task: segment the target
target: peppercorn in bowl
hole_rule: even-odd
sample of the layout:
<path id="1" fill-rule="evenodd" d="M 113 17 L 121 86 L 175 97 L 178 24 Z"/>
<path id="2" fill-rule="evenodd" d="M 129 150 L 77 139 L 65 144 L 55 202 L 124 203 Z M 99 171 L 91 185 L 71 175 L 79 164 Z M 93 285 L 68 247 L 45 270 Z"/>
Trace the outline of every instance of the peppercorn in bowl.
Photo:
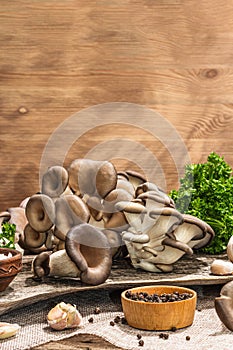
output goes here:
<path id="1" fill-rule="evenodd" d="M 193 289 L 175 286 L 157 285 L 159 286 L 146 286 L 129 289 L 121 293 L 121 301 L 124 314 L 128 324 L 129 325 L 135 328 L 147 330 L 171 330 L 188 327 L 193 323 L 195 313 L 197 297 L 196 293 Z"/>

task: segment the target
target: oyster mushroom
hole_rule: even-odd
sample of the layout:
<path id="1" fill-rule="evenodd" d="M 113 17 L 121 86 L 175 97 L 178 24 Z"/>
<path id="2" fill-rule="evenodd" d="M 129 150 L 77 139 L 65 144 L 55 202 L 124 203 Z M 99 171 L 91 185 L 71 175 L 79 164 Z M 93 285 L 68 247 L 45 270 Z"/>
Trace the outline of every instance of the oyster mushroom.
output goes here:
<path id="1" fill-rule="evenodd" d="M 34 230 L 30 225 L 31 224 L 27 224 L 24 229 L 24 244 L 25 248 L 29 249 L 38 248 L 42 247 L 46 241 L 47 236 L 46 232 L 39 232 Z"/>
<path id="2" fill-rule="evenodd" d="M 218 316 L 222 322 L 229 330 L 233 331 L 233 281 L 232 281 L 230 282 L 229 282 L 223 286 L 220 293 L 220 297 L 216 297 L 215 300 L 215 309 Z"/>
<path id="3" fill-rule="evenodd" d="M 169 207 L 164 207 L 162 208 L 157 208 L 150 212 L 149 215 L 152 220 L 153 224 L 145 231 L 138 236 L 138 233 L 143 225 L 143 221 L 138 227 L 136 233 L 133 228 L 128 229 L 128 232 L 123 232 L 122 239 L 128 243 L 126 243 L 133 266 L 137 268 L 142 268 L 151 272 L 171 271 L 172 267 L 171 264 L 184 254 L 184 250 L 189 250 L 184 248 L 182 242 L 176 242 L 175 237 L 173 240 L 169 239 L 169 234 L 179 225 L 183 222 L 183 215 L 173 208 Z M 173 241 L 175 242 L 176 246 L 174 249 L 173 245 Z M 131 233 L 131 237 L 128 238 L 129 233 Z M 183 249 L 181 251 L 178 247 Z M 156 267 L 158 263 L 159 267 Z"/>
<path id="4" fill-rule="evenodd" d="M 45 276 L 49 275 L 50 271 L 50 265 L 49 267 L 50 257 L 50 253 L 45 251 L 40 253 L 33 259 L 32 264 L 32 270 L 34 274 L 35 277 L 40 279 Z"/>
<path id="5" fill-rule="evenodd" d="M 111 248 L 108 239 L 104 233 L 91 225 L 84 223 L 73 227 L 67 232 L 65 243 L 65 249 L 57 251 L 53 253 L 44 252 L 40 254 L 34 259 L 32 267 L 34 273 L 37 278 L 43 278 L 44 276 L 77 277 L 84 283 L 92 285 L 97 285 L 103 283 L 108 277 L 111 271 L 112 257 Z"/>
<path id="6" fill-rule="evenodd" d="M 69 178 L 69 185 L 75 194 L 82 197 L 86 194 L 90 196 L 94 195 L 99 196 L 103 198 L 116 187 L 117 181 L 117 175 L 116 170 L 114 166 L 111 162 L 105 161 L 96 161 L 88 159 L 75 159 L 70 165 L 68 170 Z"/>
<path id="7" fill-rule="evenodd" d="M 131 184 L 133 185 L 135 190 L 136 190 L 137 187 L 141 184 L 146 182 L 147 181 L 146 177 L 139 173 L 140 172 L 128 170 L 127 169 L 126 174 Z"/>
<path id="8" fill-rule="evenodd" d="M 147 209 L 143 206 L 141 202 L 136 200 L 132 200 L 131 202 L 126 201 L 122 201 L 115 204 L 116 211 L 117 210 L 122 211 L 124 214 L 130 226 L 134 227 L 136 231 L 137 231 L 139 227 L 141 227 L 143 215 L 147 212 Z"/>
<path id="9" fill-rule="evenodd" d="M 92 226 L 88 224 L 82 224 L 72 228 L 67 234 L 66 239 L 65 245 L 67 253 L 70 258 L 76 265 L 80 271 L 80 278 L 82 282 L 93 285 L 97 285 L 103 283 L 108 277 L 110 275 L 112 263 L 112 258 L 111 249 L 107 238 L 104 233 Z"/>
<path id="10" fill-rule="evenodd" d="M 55 205 L 55 211 L 56 215 L 54 235 L 58 238 L 64 241 L 67 233 L 72 227 L 79 224 L 88 222 L 90 218 L 90 214 L 89 210 L 87 206 L 81 198 L 75 195 L 68 195 L 60 197 L 56 200 Z"/>
<path id="11" fill-rule="evenodd" d="M 228 242 L 227 247 L 227 254 L 228 258 L 232 263 L 233 261 L 233 236 L 231 236 Z"/>
<path id="12" fill-rule="evenodd" d="M 126 229 L 130 226 L 129 225 L 123 212 L 114 212 L 110 217 L 106 217 L 106 216 L 103 218 L 104 222 L 104 228 L 107 229 L 113 229 L 119 231 L 117 232 L 121 232 L 124 230 L 128 230 Z"/>
<path id="13" fill-rule="evenodd" d="M 114 212 L 118 212 L 117 211 L 115 207 L 116 203 L 122 202 L 124 201 L 125 203 L 130 202 L 133 198 L 131 194 L 125 190 L 123 189 L 115 188 L 117 189 L 112 190 L 105 198 L 103 202 L 103 207 L 104 217 L 110 217 Z"/>
<path id="14" fill-rule="evenodd" d="M 51 166 L 43 176 L 42 179 L 42 193 L 52 198 L 56 198 L 58 197 L 64 192 L 68 185 L 68 180 L 69 180 L 67 171 L 64 167 L 60 166 Z"/>
<path id="15" fill-rule="evenodd" d="M 138 195 L 137 198 L 143 202 L 147 210 L 148 214 L 145 215 L 143 222 L 142 231 L 147 231 L 151 226 L 154 222 L 154 218 L 152 218 L 149 214 L 150 213 L 158 208 L 169 207 L 174 208 L 170 198 L 167 195 L 163 196 L 157 191 L 151 190 L 150 191 L 144 192 Z M 142 188 L 146 189 L 148 188 L 152 188 L 154 187 L 150 186 L 154 184 L 147 183 L 144 188 L 142 184 Z M 161 214 L 159 210 L 159 215 Z"/>
<path id="16" fill-rule="evenodd" d="M 118 189 L 122 189 L 126 191 L 133 197 L 135 197 L 135 190 L 133 185 L 128 180 L 124 179 L 124 180 L 120 178 L 119 179 L 118 177 L 117 182 L 116 188 Z"/>
<path id="17" fill-rule="evenodd" d="M 103 218 L 103 206 L 102 202 L 100 198 L 96 196 L 90 196 L 92 197 L 88 197 L 86 203 L 89 209 L 91 217 L 94 218 L 95 221 L 101 221 Z"/>
<path id="18" fill-rule="evenodd" d="M 177 239 L 186 241 L 190 240 L 189 245 L 190 247 L 195 249 L 199 249 L 211 243 L 212 239 L 214 238 L 215 234 L 213 230 L 210 225 L 209 225 L 204 221 L 198 218 L 188 214 L 183 214 L 184 222 L 182 226 L 182 227 L 176 229 L 175 235 Z"/>
<path id="19" fill-rule="evenodd" d="M 26 215 L 27 218 L 30 225 L 35 231 L 40 232 L 45 232 L 47 231 L 53 226 L 55 218 L 55 207 L 52 199 L 48 196 L 44 194 L 37 194 L 32 196 L 31 196 L 27 203 L 25 211 Z"/>
<path id="20" fill-rule="evenodd" d="M 233 273 L 233 264 L 232 262 L 219 259 L 215 259 L 212 263 L 210 267 L 210 270 L 212 274 L 217 275 L 232 275 Z"/>
<path id="21" fill-rule="evenodd" d="M 150 199 L 145 196 L 144 198 L 143 194 L 148 192 L 148 197 L 150 197 L 153 199 L 153 198 L 160 203 L 162 203 L 167 206 L 175 207 L 174 201 L 160 188 L 156 185 L 153 183 L 147 182 L 138 186 L 136 190 L 136 197 L 138 197 L 141 195 L 143 200 Z M 157 197 L 160 197 L 164 200 L 162 200 Z"/>
<path id="22" fill-rule="evenodd" d="M 123 245 L 122 239 L 120 233 L 115 230 L 106 229 L 102 231 L 104 233 L 108 240 L 111 250 L 111 254 L 114 259 L 119 253 L 119 249 L 120 250 L 122 245 Z"/>

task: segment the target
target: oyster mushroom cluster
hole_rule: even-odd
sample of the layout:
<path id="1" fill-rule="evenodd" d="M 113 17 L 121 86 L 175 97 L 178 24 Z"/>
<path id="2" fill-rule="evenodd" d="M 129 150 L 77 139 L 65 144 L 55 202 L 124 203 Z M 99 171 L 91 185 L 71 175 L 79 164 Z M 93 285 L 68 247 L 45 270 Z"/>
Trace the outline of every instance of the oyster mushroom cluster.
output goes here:
<path id="1" fill-rule="evenodd" d="M 26 199 L 20 205 L 20 215 L 13 217 L 16 224 L 21 223 L 18 242 L 22 248 L 38 253 L 33 261 L 32 268 L 36 277 L 53 276 L 78 277 L 84 283 L 95 285 L 103 283 L 110 275 L 113 258 L 129 254 L 133 267 L 155 272 L 168 272 L 172 270 L 173 264 L 185 254 L 192 254 L 194 248 L 198 249 L 208 244 L 214 236 L 212 228 L 201 220 L 189 215 L 183 215 L 175 209 L 175 205 L 172 199 L 156 185 L 147 181 L 141 174 L 132 171 L 118 172 L 110 161 L 96 161 L 88 159 L 75 159 L 67 169 L 61 166 L 51 166 L 42 177 L 41 192 Z M 6 220 L 12 220 L 12 214 L 19 208 L 12 208 L 5 212 Z"/>

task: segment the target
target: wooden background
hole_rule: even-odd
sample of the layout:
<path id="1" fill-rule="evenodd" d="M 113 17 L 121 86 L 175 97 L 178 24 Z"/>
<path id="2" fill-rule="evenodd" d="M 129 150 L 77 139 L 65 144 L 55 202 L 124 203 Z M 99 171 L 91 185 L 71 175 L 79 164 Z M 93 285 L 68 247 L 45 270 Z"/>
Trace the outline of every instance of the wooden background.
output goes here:
<path id="1" fill-rule="evenodd" d="M 160 113 L 163 117 L 177 132 L 183 140 L 192 162 L 204 162 L 211 151 L 218 152 L 233 167 L 233 149 L 232 138 L 233 114 L 233 1 L 213 0 L 205 0 L 198 2 L 190 0 L 101 0 L 95 1 L 65 0 L 14 0 L 8 1 L 0 0 L 0 145 L 1 149 L 0 162 L 0 210 L 17 205 L 25 197 L 33 194 L 39 190 L 39 170 L 42 154 L 49 138 L 60 125 L 75 113 L 92 106 L 109 102 L 127 102 L 144 106 Z M 77 145 L 70 150 L 65 161 L 67 165 L 73 159 L 86 156 L 89 151 L 104 141 L 126 137 L 145 146 L 147 150 L 153 153 L 160 163 L 166 178 L 166 191 L 178 186 L 178 176 L 174 163 L 162 144 L 146 131 L 124 125 L 114 125 L 94 128 L 81 137 Z M 127 159 L 118 159 L 114 161 L 119 170 L 129 167 L 137 170 L 138 166 L 132 162 L 130 153 Z M 138 154 L 138 158 L 144 158 L 144 154 Z"/>

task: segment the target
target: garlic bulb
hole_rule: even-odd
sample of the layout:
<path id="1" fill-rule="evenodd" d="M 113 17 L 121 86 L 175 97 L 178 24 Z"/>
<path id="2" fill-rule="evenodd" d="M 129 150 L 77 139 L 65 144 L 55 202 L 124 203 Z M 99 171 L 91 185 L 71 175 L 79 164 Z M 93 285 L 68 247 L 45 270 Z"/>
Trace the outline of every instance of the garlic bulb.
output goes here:
<path id="1" fill-rule="evenodd" d="M 47 320 L 50 327 L 57 330 L 62 330 L 68 328 L 73 328 L 80 327 L 82 324 L 82 317 L 78 310 L 77 310 L 75 305 L 67 304 L 63 302 L 59 303 L 55 307 L 50 310 L 47 316 Z"/>
<path id="2" fill-rule="evenodd" d="M 0 322 L 0 339 L 5 339 L 14 336 L 18 331 L 21 327 L 17 324 L 6 323 L 4 322 Z"/>

